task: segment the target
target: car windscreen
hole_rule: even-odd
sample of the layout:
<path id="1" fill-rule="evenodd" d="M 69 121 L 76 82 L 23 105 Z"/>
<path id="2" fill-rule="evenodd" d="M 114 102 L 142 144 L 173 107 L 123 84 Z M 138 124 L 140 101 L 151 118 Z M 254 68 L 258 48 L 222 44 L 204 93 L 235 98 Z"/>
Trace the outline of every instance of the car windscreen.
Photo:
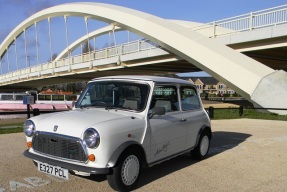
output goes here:
<path id="1" fill-rule="evenodd" d="M 147 101 L 150 88 L 149 85 L 145 84 L 131 82 L 123 81 L 101 81 L 97 82 L 92 82 L 88 84 L 86 88 L 82 93 L 75 107 L 77 108 L 88 107 L 99 107 L 114 108 L 126 110 L 130 110 L 141 111 L 145 109 Z"/>

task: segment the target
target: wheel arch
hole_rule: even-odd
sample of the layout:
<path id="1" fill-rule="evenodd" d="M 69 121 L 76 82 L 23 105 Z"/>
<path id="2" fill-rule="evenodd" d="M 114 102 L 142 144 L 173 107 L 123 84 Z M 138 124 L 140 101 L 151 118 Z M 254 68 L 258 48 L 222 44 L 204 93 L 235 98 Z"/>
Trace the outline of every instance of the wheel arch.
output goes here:
<path id="1" fill-rule="evenodd" d="M 141 157 L 143 161 L 143 166 L 145 166 L 147 161 L 146 160 L 146 156 L 145 151 L 141 145 L 138 142 L 134 141 L 127 141 L 119 146 L 114 152 L 109 161 L 107 165 L 109 167 L 113 167 L 117 165 L 118 160 L 124 152 L 128 151 L 129 150 L 133 149 L 141 154 Z"/>
<path id="2" fill-rule="evenodd" d="M 204 125 L 204 127 L 203 125 L 199 131 L 198 135 L 197 136 L 196 145 L 194 146 L 197 146 L 199 141 L 200 137 L 204 131 L 207 131 L 209 134 L 211 140 L 212 136 L 212 131 L 210 126 L 206 125 Z"/>

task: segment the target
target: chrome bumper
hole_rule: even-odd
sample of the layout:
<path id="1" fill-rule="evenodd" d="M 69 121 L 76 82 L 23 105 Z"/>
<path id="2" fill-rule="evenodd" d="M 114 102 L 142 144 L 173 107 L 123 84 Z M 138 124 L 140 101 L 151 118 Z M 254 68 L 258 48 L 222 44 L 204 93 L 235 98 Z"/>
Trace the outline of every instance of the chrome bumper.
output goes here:
<path id="1" fill-rule="evenodd" d="M 57 166 L 73 171 L 73 170 L 77 171 L 84 172 L 92 174 L 111 174 L 112 170 L 111 168 L 99 168 L 87 167 L 79 165 L 77 165 L 52 159 L 36 155 L 37 154 L 30 153 L 27 149 L 23 154 L 24 156 L 34 160 L 37 161 L 38 161 L 52 165 Z"/>

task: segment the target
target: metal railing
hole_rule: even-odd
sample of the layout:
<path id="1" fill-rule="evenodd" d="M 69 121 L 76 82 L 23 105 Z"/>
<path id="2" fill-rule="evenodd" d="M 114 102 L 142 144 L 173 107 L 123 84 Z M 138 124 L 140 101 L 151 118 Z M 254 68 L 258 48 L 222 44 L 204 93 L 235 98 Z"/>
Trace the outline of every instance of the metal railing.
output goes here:
<path id="1" fill-rule="evenodd" d="M 268 108 L 252 107 L 245 107 L 242 105 L 241 105 L 237 107 L 220 108 L 215 108 L 212 106 L 211 106 L 207 108 L 204 109 L 207 111 L 210 118 L 211 119 L 213 119 L 214 118 L 215 110 L 238 110 L 238 113 L 239 117 L 242 117 L 244 113 L 244 110 L 250 110 L 265 111 L 265 113 L 273 113 L 271 112 L 267 112 L 270 111 L 287 111 L 287 109 L 283 108 Z"/>
<path id="2" fill-rule="evenodd" d="M 159 48 L 159 46 L 152 42 L 148 40 L 138 40 L 136 41 L 130 42 L 122 44 L 117 46 L 113 46 L 83 54 L 78 55 L 74 55 L 74 56 L 61 59 L 57 61 L 44 63 L 32 66 L 31 67 L 18 70 L 8 73 L 0 75 L 0 81 L 4 82 L 5 79 L 17 78 L 21 75 L 26 75 L 26 74 L 39 72 L 39 73 L 44 70 L 53 69 L 72 65 L 86 62 L 90 62 L 96 60 L 111 58 L 115 57 L 119 57 L 123 55 L 131 54 L 137 52 L 145 51 Z"/>
<path id="3" fill-rule="evenodd" d="M 287 23 L 287 5 L 283 5 L 277 7 L 249 13 L 250 14 L 245 14 L 238 16 L 220 20 L 205 24 L 190 28 L 195 31 L 205 30 L 211 30 L 210 37 L 214 37 L 228 34 L 232 33 L 239 32 L 256 29 L 280 24 Z"/>
<path id="4" fill-rule="evenodd" d="M 128 54 L 132 54 L 132 53 L 144 51 L 158 48 L 158 45 L 155 44 L 147 40 L 138 40 L 136 41 L 122 44 L 117 46 L 113 46 L 98 50 L 83 54 L 72 56 L 74 57 L 68 58 L 64 58 L 60 60 L 55 62 L 55 63 L 57 67 L 65 65 L 69 65 L 69 60 L 71 60 L 72 64 L 76 64 L 86 62 L 103 59 L 120 56 Z"/>
<path id="5" fill-rule="evenodd" d="M 246 107 L 245 107 L 241 105 L 237 107 L 221 108 L 215 108 L 211 106 L 204 109 L 207 111 L 210 118 L 210 119 L 214 119 L 215 117 L 215 111 L 220 110 L 238 110 L 238 117 L 242 117 L 244 114 L 244 110 L 261 110 L 265 111 L 266 114 L 267 110 L 273 110 L 280 111 L 282 110 L 287 111 L 287 109 L 279 108 L 264 108 Z M 40 115 L 41 114 L 51 113 L 58 112 L 67 111 L 65 110 L 57 110 L 41 111 L 37 108 L 36 108 L 31 111 L 30 110 L 24 111 L 9 111 L 1 112 L 0 110 L 0 115 L 8 115 L 6 116 L 13 115 L 27 115 L 27 119 L 30 118 L 31 115 L 36 116 Z M 272 112 L 267 112 L 270 113 Z M 228 119 L 230 118 L 225 118 Z M 282 116 L 284 116 L 283 114 Z"/>

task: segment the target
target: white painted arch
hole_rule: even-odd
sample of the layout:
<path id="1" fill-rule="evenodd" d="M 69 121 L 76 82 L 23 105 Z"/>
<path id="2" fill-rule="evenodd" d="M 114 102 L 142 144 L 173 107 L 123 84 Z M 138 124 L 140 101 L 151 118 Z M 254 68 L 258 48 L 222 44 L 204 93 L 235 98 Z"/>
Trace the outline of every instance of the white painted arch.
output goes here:
<path id="1" fill-rule="evenodd" d="M 11 32 L 0 46 L 0 54 L 1 56 L 8 46 L 15 38 L 24 31 L 21 31 L 34 23 L 49 17 L 53 17 L 67 15 L 87 17 L 109 23 L 113 23 L 119 27 L 136 33 L 156 43 L 171 52 L 179 56 L 223 82 L 234 89 L 246 98 L 251 99 L 256 103 L 264 107 L 282 108 L 287 108 L 287 102 L 281 104 L 286 98 L 278 96 L 274 97 L 274 89 L 272 94 L 273 96 L 273 101 L 264 101 L 252 96 L 262 84 L 261 81 L 267 77 L 274 77 L 278 73 L 266 66 L 256 61 L 210 39 L 200 34 L 175 23 L 146 13 L 118 6 L 99 3 L 70 3 L 49 8 L 39 12 L 24 21 Z M 276 78 L 280 86 L 276 92 L 281 93 L 286 93 L 287 79 L 287 75 L 281 71 L 280 78 Z M 278 102 L 274 102 L 277 98 Z"/>
<path id="2" fill-rule="evenodd" d="M 72 43 L 59 54 L 54 60 L 55 61 L 57 61 L 64 58 L 68 56 L 69 52 L 71 52 L 77 48 L 89 39 L 94 39 L 92 38 L 98 37 L 104 34 L 106 34 L 114 30 L 116 33 L 116 31 L 125 30 L 123 29 L 118 27 L 113 24 L 106 26 L 91 32 L 81 37 Z M 195 27 L 197 26 L 201 26 L 204 24 L 200 23 L 193 22 L 178 20 L 169 20 L 176 23 L 184 27 L 189 28 Z M 202 34 L 208 37 L 211 32 L 209 30 L 208 32 L 204 31 L 203 32 Z"/>

